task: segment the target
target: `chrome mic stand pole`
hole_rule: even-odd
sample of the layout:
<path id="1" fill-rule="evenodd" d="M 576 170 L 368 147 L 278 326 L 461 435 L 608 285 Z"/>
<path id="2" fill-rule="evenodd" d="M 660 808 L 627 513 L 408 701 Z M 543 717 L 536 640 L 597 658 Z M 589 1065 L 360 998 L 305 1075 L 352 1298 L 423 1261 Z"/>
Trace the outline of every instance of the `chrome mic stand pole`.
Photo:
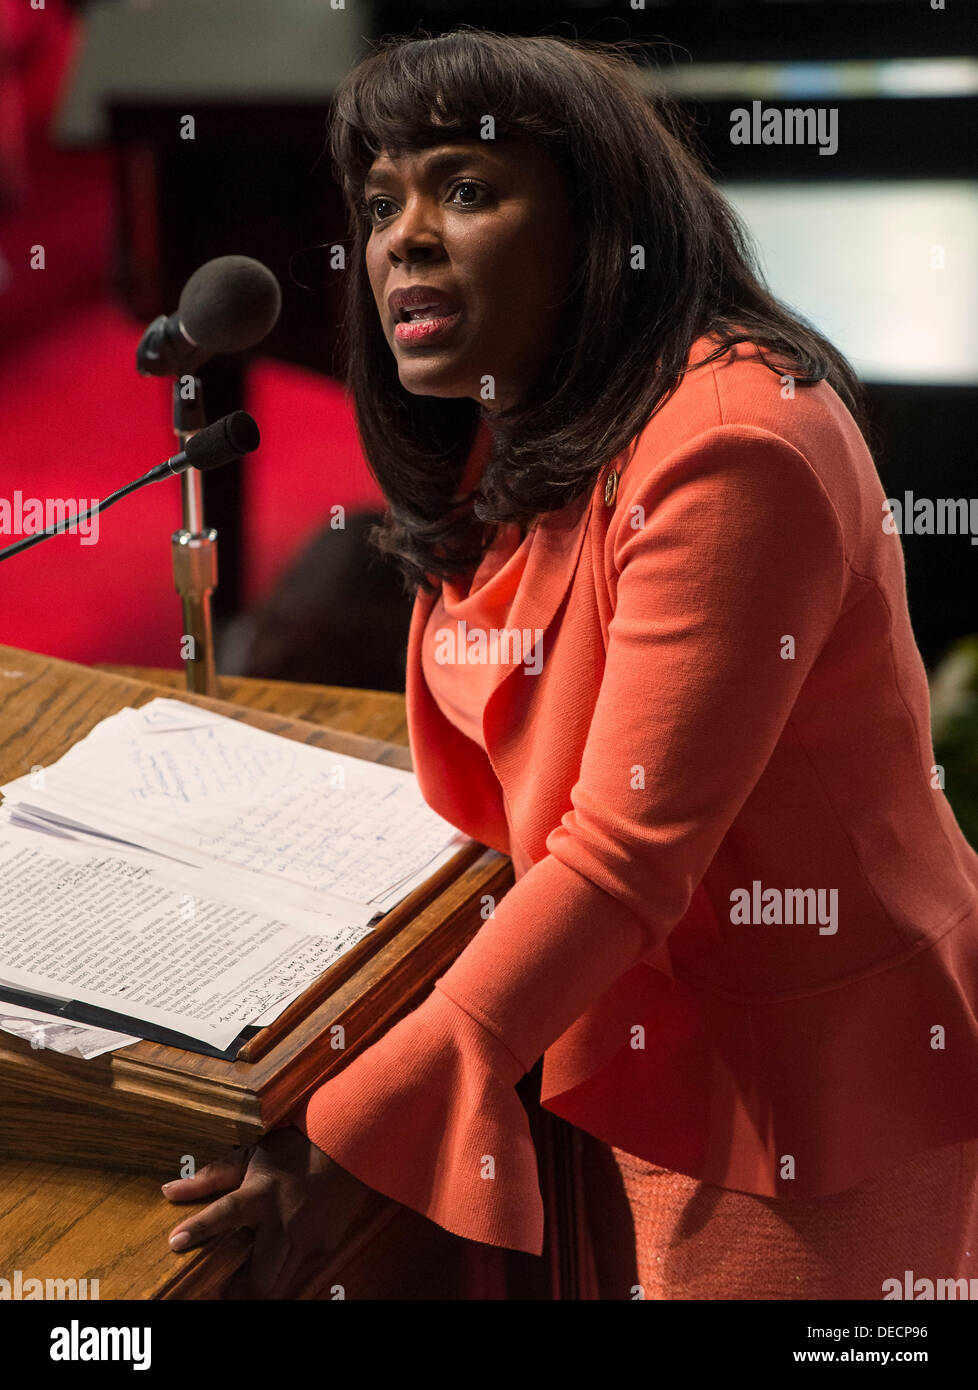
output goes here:
<path id="1" fill-rule="evenodd" d="M 171 545 L 175 586 L 183 605 L 183 632 L 180 652 L 185 662 L 188 691 L 216 697 L 218 693 L 211 610 L 211 595 L 217 584 L 217 531 L 204 525 L 201 473 L 191 466 L 181 476 L 183 527 L 172 534 Z M 206 424 L 202 385 L 200 378 L 192 377 L 192 399 L 185 399 L 181 391 L 189 379 L 185 376 L 173 383 L 173 413 L 174 429 L 183 450 L 188 439 Z"/>

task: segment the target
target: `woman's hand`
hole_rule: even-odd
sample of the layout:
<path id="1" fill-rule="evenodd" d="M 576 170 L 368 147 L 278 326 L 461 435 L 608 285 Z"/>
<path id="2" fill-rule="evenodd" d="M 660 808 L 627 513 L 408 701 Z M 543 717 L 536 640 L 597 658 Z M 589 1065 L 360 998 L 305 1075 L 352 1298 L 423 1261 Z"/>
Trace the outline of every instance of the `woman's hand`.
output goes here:
<path id="1" fill-rule="evenodd" d="M 196 1201 L 222 1191 L 227 1194 L 175 1227 L 168 1238 L 172 1249 L 182 1251 L 241 1228 L 249 1228 L 256 1234 L 250 1265 L 250 1282 L 259 1297 L 285 1296 L 298 1270 L 315 1254 L 328 1258 L 372 1190 L 343 1169 L 293 1127 L 273 1131 L 257 1144 L 233 1152 L 226 1161 L 209 1164 L 193 1177 L 164 1184 L 164 1197 L 173 1202 Z"/>

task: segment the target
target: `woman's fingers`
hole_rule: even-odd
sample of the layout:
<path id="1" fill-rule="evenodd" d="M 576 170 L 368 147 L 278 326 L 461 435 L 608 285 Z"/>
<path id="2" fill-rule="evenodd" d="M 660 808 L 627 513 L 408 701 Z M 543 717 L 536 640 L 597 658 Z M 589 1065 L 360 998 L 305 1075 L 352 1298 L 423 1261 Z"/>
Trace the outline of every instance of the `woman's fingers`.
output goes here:
<path id="1" fill-rule="evenodd" d="M 317 1150 L 299 1130 L 274 1133 L 257 1145 L 231 1153 L 224 1161 L 209 1164 L 194 1177 L 165 1184 L 164 1193 L 170 1201 L 198 1201 L 219 1192 L 225 1194 L 174 1227 L 169 1236 L 172 1251 L 186 1251 L 242 1228 L 253 1232 L 255 1240 L 248 1266 L 248 1283 L 252 1296 L 263 1298 L 287 1297 L 294 1285 L 302 1286 L 307 1268 L 312 1276 L 328 1264 L 339 1238 L 363 1204 L 370 1190 Z"/>
<path id="2" fill-rule="evenodd" d="M 192 1177 L 174 1180 L 163 1185 L 161 1190 L 168 1201 L 178 1202 L 199 1200 L 214 1193 L 227 1191 L 240 1185 L 252 1153 L 254 1145 L 245 1149 L 235 1150 L 225 1159 L 208 1164 Z"/>
<path id="3" fill-rule="evenodd" d="M 262 1199 L 259 1193 L 242 1189 L 238 1189 L 212 1203 L 201 1212 L 176 1226 L 168 1238 L 171 1249 L 178 1251 L 194 1248 L 206 1241 L 244 1227 L 255 1229 L 259 1226 Z"/>

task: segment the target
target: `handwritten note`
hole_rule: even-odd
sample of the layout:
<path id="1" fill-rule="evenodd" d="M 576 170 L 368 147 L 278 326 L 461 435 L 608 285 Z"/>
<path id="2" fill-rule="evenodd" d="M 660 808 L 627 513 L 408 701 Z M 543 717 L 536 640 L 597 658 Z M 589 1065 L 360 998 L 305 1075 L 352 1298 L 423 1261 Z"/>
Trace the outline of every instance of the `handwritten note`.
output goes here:
<path id="1" fill-rule="evenodd" d="M 352 905 L 386 910 L 396 889 L 403 895 L 456 852 L 464 836 L 425 804 L 413 774 L 285 739 L 178 701 L 158 699 L 139 710 L 126 710 L 104 722 L 49 769 L 1 788 L 20 823 L 31 821 L 116 839 L 196 867 L 217 863 L 253 877 L 254 883 L 274 881 L 276 893 L 290 892 L 289 903 L 345 916 Z"/>

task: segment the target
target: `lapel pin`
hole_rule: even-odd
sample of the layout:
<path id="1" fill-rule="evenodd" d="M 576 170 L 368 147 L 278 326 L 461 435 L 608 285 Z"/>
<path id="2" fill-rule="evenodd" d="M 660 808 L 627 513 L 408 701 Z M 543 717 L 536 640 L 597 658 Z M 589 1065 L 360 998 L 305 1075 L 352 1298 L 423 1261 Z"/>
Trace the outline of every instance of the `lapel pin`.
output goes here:
<path id="1" fill-rule="evenodd" d="M 612 468 L 606 480 L 604 492 L 604 501 L 606 506 L 613 507 L 615 502 L 618 482 L 618 474 L 616 470 Z"/>

